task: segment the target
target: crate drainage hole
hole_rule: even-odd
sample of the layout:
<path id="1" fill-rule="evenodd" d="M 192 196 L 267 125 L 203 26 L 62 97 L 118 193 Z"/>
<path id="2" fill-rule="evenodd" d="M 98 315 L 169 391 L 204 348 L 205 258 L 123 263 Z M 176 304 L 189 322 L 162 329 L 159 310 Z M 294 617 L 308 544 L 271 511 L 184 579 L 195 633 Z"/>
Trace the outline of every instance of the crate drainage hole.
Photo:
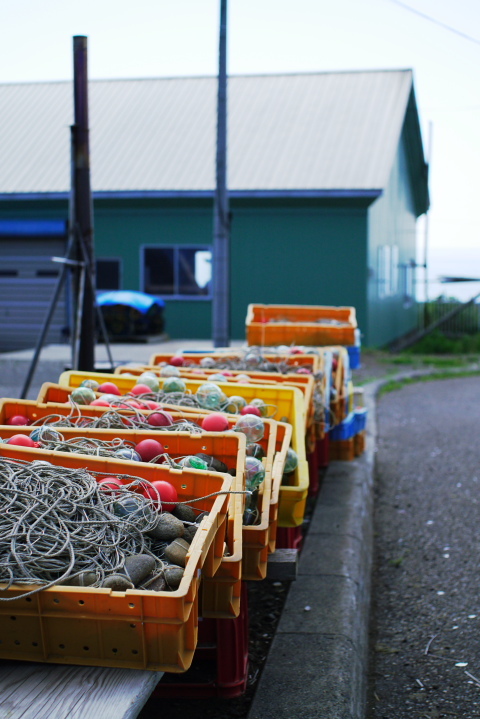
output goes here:
<path id="1" fill-rule="evenodd" d="M 84 646 L 83 648 L 85 651 L 89 651 L 89 647 L 88 646 Z"/>

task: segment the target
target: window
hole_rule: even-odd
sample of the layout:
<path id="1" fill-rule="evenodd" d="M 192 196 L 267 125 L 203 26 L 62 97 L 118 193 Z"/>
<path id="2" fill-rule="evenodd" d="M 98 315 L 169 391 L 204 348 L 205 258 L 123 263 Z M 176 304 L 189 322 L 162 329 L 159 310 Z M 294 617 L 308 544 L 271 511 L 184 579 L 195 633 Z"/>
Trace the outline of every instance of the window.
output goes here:
<path id="1" fill-rule="evenodd" d="M 56 269 L 40 269 L 35 272 L 36 277 L 47 278 L 49 278 L 58 277 L 59 273 L 60 272 Z"/>
<path id="2" fill-rule="evenodd" d="M 212 253 L 208 247 L 174 246 L 149 246 L 142 249 L 143 284 L 143 291 L 148 294 L 178 298 L 211 298 L 211 273 Z"/>
<path id="3" fill-rule="evenodd" d="M 414 293 L 415 275 L 414 275 L 416 264 L 414 260 L 410 260 L 409 262 L 400 264 L 399 266 L 400 272 L 400 290 L 403 297 L 403 303 L 406 308 L 412 305 L 414 301 Z"/>
<path id="4" fill-rule="evenodd" d="M 396 296 L 399 292 L 399 249 L 397 245 L 393 245 L 391 249 L 391 294 Z"/>
<path id="5" fill-rule="evenodd" d="M 404 274 L 403 285 L 404 305 L 409 306 L 413 303 L 414 297 L 414 275 L 415 261 L 411 260 L 403 266 Z"/>
<path id="6" fill-rule="evenodd" d="M 391 249 L 389 245 L 378 246 L 377 255 L 377 266 L 378 296 L 381 300 L 391 293 Z"/>
<path id="7" fill-rule="evenodd" d="M 119 290 L 121 285 L 121 259 L 112 258 L 96 258 L 96 285 L 98 290 L 106 291 L 111 290 Z"/>
<path id="8" fill-rule="evenodd" d="M 397 245 L 383 245 L 378 247 L 377 254 L 377 281 L 378 297 L 381 299 L 390 296 L 399 294 L 399 249 Z"/>

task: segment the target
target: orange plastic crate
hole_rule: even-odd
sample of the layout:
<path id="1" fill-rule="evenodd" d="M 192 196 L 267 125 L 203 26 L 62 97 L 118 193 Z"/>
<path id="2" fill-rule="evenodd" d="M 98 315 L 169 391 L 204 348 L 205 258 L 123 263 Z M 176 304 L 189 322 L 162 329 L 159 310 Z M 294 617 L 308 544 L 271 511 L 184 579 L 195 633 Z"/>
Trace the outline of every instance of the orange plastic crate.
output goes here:
<path id="1" fill-rule="evenodd" d="M 329 457 L 330 461 L 351 461 L 355 459 L 355 452 L 354 437 L 343 440 L 334 440 L 330 439 L 329 448 Z"/>
<path id="2" fill-rule="evenodd" d="M 355 457 L 361 456 L 364 452 L 366 447 L 366 431 L 364 430 L 354 436 L 354 451 Z"/>
<path id="3" fill-rule="evenodd" d="M 280 492 L 283 475 L 283 470 L 287 456 L 287 452 L 291 444 L 292 430 L 292 426 L 287 423 L 277 423 L 276 449 L 275 462 L 272 471 L 272 487 L 270 507 L 269 534 L 269 551 L 273 553 L 276 547 L 276 542 L 279 514 L 279 510 Z"/>
<path id="4" fill-rule="evenodd" d="M 216 360 L 220 366 L 225 359 L 242 360 L 246 353 L 245 350 L 230 350 L 222 352 L 215 351 L 202 353 L 184 351 L 177 354 L 166 353 L 162 354 L 156 353 L 152 355 L 149 360 L 149 366 L 160 365 L 163 363 L 169 364 L 171 359 L 180 355 L 186 363 L 184 368 L 190 368 L 200 364 L 201 359 L 208 357 Z M 283 352 L 273 353 L 266 353 L 262 352 L 262 358 L 269 362 L 287 364 L 293 368 L 304 367 L 309 367 L 314 374 L 320 370 L 319 357 L 318 353 L 287 353 Z M 247 372 L 247 370 L 241 370 Z"/>
<path id="5" fill-rule="evenodd" d="M 35 586 L 13 586 L 3 591 L 12 601 L 0 602 L 1 628 L 0 657 L 7 659 L 98 666 L 132 668 L 174 672 L 185 671 L 191 664 L 197 640 L 198 624 L 198 595 L 201 572 L 210 563 L 219 563 L 218 548 L 223 542 L 229 494 L 219 494 L 195 503 L 198 509 L 209 513 L 200 525 L 189 550 L 184 576 L 178 589 L 173 592 L 158 592 L 135 590 L 120 592 L 102 588 L 55 586 L 28 597 L 21 596 Z M 97 457 L 42 451 L 41 455 L 54 465 L 72 468 L 82 467 L 107 475 L 128 473 L 149 481 L 166 476 L 159 466 L 117 461 Z M 189 470 L 169 470 L 168 481 L 175 485 L 181 502 L 212 493 L 231 491 L 232 478 L 227 475 Z M 1 443 L 0 457 L 32 461 L 39 458 L 40 452 Z"/>
<path id="6" fill-rule="evenodd" d="M 244 435 L 235 432 L 222 433 L 204 432 L 200 434 L 191 434 L 187 432 L 162 432 L 160 437 L 156 430 L 98 429 L 58 427 L 57 429 L 66 440 L 85 437 L 95 438 L 105 441 L 111 441 L 117 438 L 122 438 L 136 444 L 142 440 L 154 438 L 161 442 L 167 452 L 172 456 L 182 456 L 201 452 L 211 455 L 224 462 L 229 469 L 235 470 L 233 489 L 242 493 L 245 464 L 245 450 L 246 440 Z M 242 541 L 242 522 L 244 498 L 240 495 L 230 495 L 226 540 L 229 556 L 221 559 L 231 565 L 237 563 L 237 573 L 241 575 Z M 9 426 L 0 428 L 2 439 L 6 440 L 17 434 L 31 434 L 38 426 Z M 129 462 L 130 470 L 135 470 L 140 464 L 136 462 Z M 158 466 L 168 471 L 168 465 L 149 465 L 147 466 Z M 44 452 L 47 450 L 33 448 L 29 451 Z M 214 572 L 214 576 L 218 575 L 219 568 Z M 212 572 L 205 572 L 205 576 L 209 576 Z M 81 455 L 87 458 L 91 455 Z"/>
<path id="7" fill-rule="evenodd" d="M 291 439 L 291 426 L 264 418 L 265 436 L 258 442 L 263 448 L 266 455 L 264 459 L 267 481 L 262 490 L 259 508 L 261 520 L 257 525 L 243 526 L 243 500 L 240 496 L 242 510 L 234 513 L 233 523 L 229 523 L 227 538 L 228 556 L 224 556 L 213 578 L 204 578 L 202 616 L 223 618 L 237 616 L 240 608 L 241 579 L 258 580 L 266 576 L 268 550 L 274 551 L 275 527 L 271 528 L 270 523 L 276 521 L 276 510 L 278 506 L 278 477 L 275 481 L 275 500 L 272 506 L 272 474 L 276 453 L 281 451 L 284 459 Z M 70 405 L 51 403 L 45 405 L 29 400 L 6 400 L 0 401 L 0 431 L 3 437 L 8 437 L 23 430 L 32 431 L 33 427 L 16 427 L 6 424 L 8 419 L 18 414 L 24 415 L 33 422 L 52 415 L 67 416 L 70 412 Z M 200 423 L 205 416 L 211 413 L 207 409 L 187 414 L 170 411 L 175 421 L 186 416 L 192 421 Z M 83 417 L 98 417 L 109 408 L 83 406 L 79 408 Z M 72 389 L 49 385 L 48 389 L 57 397 L 67 400 Z M 165 436 L 178 436 L 182 433 L 151 430 L 148 435 L 156 438 L 163 443 Z M 127 430 L 107 430 L 108 433 L 130 437 L 141 432 Z M 74 434 L 94 434 L 100 430 L 83 428 L 79 430 L 69 430 Z M 201 446 L 211 447 L 206 441 L 212 433 L 203 433 L 198 439 Z M 234 427 L 238 417 L 227 415 L 230 428 Z M 278 426 L 284 439 L 280 444 L 277 440 L 277 430 Z M 131 410 L 121 410 L 120 414 L 128 416 L 133 414 Z M 67 436 L 67 428 L 59 427 L 59 431 Z M 197 435 L 186 435 L 191 437 L 193 443 L 197 440 Z M 243 436 L 235 433 L 235 437 Z"/>
<path id="8" fill-rule="evenodd" d="M 248 345 L 263 346 L 296 344 L 305 346 L 340 345 L 354 345 L 357 326 L 355 308 L 349 307 L 314 306 L 290 305 L 272 305 L 250 304 L 247 311 L 246 325 L 247 341 Z"/>

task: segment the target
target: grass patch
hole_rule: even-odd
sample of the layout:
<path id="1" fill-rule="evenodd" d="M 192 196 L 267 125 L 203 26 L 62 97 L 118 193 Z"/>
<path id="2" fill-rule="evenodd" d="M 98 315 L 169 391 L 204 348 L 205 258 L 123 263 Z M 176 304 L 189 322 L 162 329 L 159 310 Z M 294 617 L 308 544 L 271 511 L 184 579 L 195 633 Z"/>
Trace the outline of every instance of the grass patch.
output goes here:
<path id="1" fill-rule="evenodd" d="M 413 357 L 409 355 L 405 355 L 401 354 L 402 355 L 393 355 L 390 357 L 384 357 L 381 361 L 390 363 L 396 365 L 406 365 L 419 364 L 421 359 Z"/>
<path id="2" fill-rule="evenodd" d="M 470 355 L 474 354 L 478 355 L 480 352 L 480 333 L 471 335 L 467 335 L 457 338 L 452 338 L 445 336 L 440 330 L 435 330 L 415 344 L 415 345 L 406 351 L 408 354 L 419 355 L 442 355 L 446 354 L 455 355 Z"/>
<path id="3" fill-rule="evenodd" d="M 472 363 L 472 359 L 464 356 L 429 356 L 421 358 L 421 364 L 436 367 L 463 367 L 468 365 Z"/>
<path id="4" fill-rule="evenodd" d="M 468 377 L 480 376 L 480 370 L 462 370 L 456 371 L 433 372 L 432 374 L 395 380 L 388 381 L 380 387 L 378 394 L 379 397 L 390 392 L 399 390 L 408 385 L 416 383 Z"/>
<path id="5" fill-rule="evenodd" d="M 401 380 L 392 380 L 388 381 L 379 388 L 378 395 L 379 397 L 385 394 L 402 389 L 405 385 L 413 383 L 413 380 L 409 379 L 405 379 Z"/>
<path id="6" fill-rule="evenodd" d="M 421 355 L 404 353 L 404 354 L 379 357 L 380 362 L 396 365 L 403 365 L 416 367 L 421 366 L 446 367 L 460 367 L 467 366 L 474 361 L 478 361 L 478 356 L 473 355 L 455 355 L 451 356 L 437 355 Z"/>

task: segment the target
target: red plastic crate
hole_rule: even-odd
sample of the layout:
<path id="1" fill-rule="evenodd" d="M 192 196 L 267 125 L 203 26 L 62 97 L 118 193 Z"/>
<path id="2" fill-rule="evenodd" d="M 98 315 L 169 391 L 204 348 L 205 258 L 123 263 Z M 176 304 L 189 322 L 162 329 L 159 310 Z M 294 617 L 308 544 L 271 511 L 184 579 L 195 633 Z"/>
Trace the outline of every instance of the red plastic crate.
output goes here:
<path id="1" fill-rule="evenodd" d="M 302 527 L 288 528 L 282 528 L 277 529 L 277 542 L 276 544 L 277 548 L 295 549 L 300 550 L 303 543 L 303 534 Z"/>
<path id="2" fill-rule="evenodd" d="M 319 470 L 320 471 L 318 460 L 318 455 L 316 451 L 314 451 L 307 454 L 307 460 L 309 468 L 309 497 L 313 497 L 317 496 L 320 486 Z"/>
<path id="3" fill-rule="evenodd" d="M 330 438 L 328 432 L 323 438 L 317 441 L 316 449 L 318 461 L 318 465 L 319 469 L 324 469 L 328 467 L 330 462 L 330 456 L 329 452 Z"/>
<path id="4" fill-rule="evenodd" d="M 249 639 L 248 616 L 248 595 L 246 583 L 242 581 L 241 596 L 241 610 L 239 616 L 233 619 L 199 619 L 198 643 L 191 669 L 181 675 L 166 673 L 153 692 L 152 698 L 187 698 L 191 699 L 215 697 L 232 698 L 239 696 L 245 692 L 248 675 L 248 643 Z"/>

